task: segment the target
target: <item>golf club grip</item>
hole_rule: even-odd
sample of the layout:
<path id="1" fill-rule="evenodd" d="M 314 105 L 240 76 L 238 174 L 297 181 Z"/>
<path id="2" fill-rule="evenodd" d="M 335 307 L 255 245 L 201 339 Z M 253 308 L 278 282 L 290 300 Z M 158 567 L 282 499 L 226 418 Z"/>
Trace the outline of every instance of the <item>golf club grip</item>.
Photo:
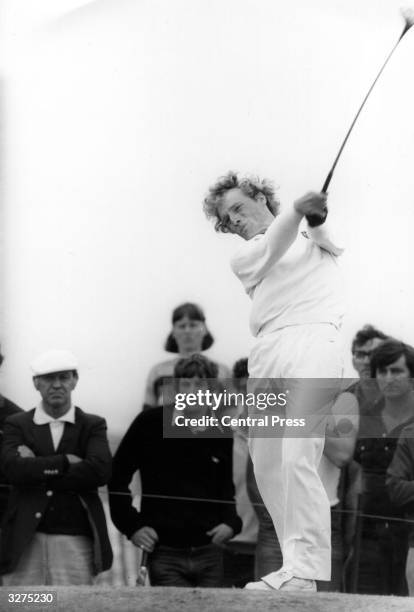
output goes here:
<path id="1" fill-rule="evenodd" d="M 148 559 L 148 555 L 149 553 L 145 550 L 143 550 L 142 553 L 140 565 L 142 567 L 146 567 L 147 565 Z"/>
<path id="2" fill-rule="evenodd" d="M 309 227 L 316 227 L 321 225 L 325 222 L 327 215 L 327 210 L 323 217 L 321 217 L 318 215 L 307 215 L 306 217 Z"/>
<path id="3" fill-rule="evenodd" d="M 326 194 L 331 180 L 333 175 L 333 172 L 334 168 L 332 168 L 328 174 L 326 178 L 322 188 L 321 193 Z"/>

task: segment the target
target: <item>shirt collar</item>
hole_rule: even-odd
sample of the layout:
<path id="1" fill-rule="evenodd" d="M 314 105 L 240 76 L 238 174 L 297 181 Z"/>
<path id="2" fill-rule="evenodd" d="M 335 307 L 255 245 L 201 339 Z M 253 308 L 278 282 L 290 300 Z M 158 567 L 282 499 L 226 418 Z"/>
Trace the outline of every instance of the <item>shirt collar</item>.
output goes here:
<path id="1" fill-rule="evenodd" d="M 33 422 L 38 425 L 60 422 L 65 423 L 63 422 L 75 423 L 75 408 L 73 404 L 71 406 L 68 412 L 56 419 L 47 414 L 43 407 L 41 402 L 36 408 L 33 418 Z"/>

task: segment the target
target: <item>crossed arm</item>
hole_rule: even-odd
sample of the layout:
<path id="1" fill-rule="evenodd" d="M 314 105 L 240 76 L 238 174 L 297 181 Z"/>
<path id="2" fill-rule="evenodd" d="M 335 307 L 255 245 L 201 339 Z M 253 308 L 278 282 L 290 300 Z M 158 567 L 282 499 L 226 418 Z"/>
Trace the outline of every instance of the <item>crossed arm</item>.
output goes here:
<path id="1" fill-rule="evenodd" d="M 22 430 L 18 424 L 7 422 L 5 426 L 2 457 L 3 469 L 9 482 L 15 485 L 27 485 L 46 484 L 55 490 L 86 490 L 107 484 L 111 474 L 111 456 L 106 434 L 106 422 L 102 419 L 91 427 L 86 445 L 85 457 L 79 457 L 73 454 L 57 454 L 45 456 L 37 456 L 29 447 Z"/>

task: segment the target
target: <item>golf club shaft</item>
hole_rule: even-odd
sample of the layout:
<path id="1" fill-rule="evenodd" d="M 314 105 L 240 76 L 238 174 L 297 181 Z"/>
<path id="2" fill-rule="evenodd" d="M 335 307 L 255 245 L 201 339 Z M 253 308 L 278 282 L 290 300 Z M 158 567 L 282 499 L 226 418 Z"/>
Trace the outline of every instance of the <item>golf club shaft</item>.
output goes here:
<path id="1" fill-rule="evenodd" d="M 324 184 L 322 188 L 322 193 L 327 193 L 328 188 L 330 183 L 335 169 L 339 159 L 355 124 L 369 96 L 382 73 L 388 62 L 393 54 L 399 43 L 406 31 L 405 27 L 403 32 L 400 36 L 397 42 L 393 47 L 372 84 L 369 89 L 362 102 L 341 145 L 337 155 L 331 168 L 325 180 Z"/>
<path id="2" fill-rule="evenodd" d="M 142 550 L 142 554 L 136 582 L 137 587 L 138 586 L 145 586 L 148 573 L 147 567 L 148 557 L 148 552 L 144 550 Z"/>

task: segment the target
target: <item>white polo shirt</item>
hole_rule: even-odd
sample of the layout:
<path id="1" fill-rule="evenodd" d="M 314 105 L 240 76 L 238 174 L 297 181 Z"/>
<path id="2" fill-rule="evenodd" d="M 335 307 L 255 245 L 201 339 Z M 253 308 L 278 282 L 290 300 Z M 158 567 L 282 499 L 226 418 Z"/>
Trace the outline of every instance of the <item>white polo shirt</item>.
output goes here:
<path id="1" fill-rule="evenodd" d="M 344 312 L 343 280 L 338 265 L 338 257 L 344 250 L 335 246 L 330 239 L 325 226 L 318 228 L 307 228 L 307 238 L 300 232 L 292 244 L 277 262 L 271 263 L 273 245 L 271 240 L 274 224 L 278 223 L 278 217 L 273 222 L 266 232 L 243 243 L 231 261 L 232 269 L 241 281 L 252 302 L 250 321 L 250 327 L 254 336 L 261 335 L 287 326 L 312 323 L 330 323 L 340 327 Z"/>
<path id="2" fill-rule="evenodd" d="M 63 435 L 65 422 L 75 423 L 75 409 L 73 404 L 67 413 L 56 419 L 47 414 L 44 409 L 41 402 L 36 408 L 34 413 L 33 422 L 37 425 L 49 424 L 51 434 L 55 451 L 57 448 Z"/>

